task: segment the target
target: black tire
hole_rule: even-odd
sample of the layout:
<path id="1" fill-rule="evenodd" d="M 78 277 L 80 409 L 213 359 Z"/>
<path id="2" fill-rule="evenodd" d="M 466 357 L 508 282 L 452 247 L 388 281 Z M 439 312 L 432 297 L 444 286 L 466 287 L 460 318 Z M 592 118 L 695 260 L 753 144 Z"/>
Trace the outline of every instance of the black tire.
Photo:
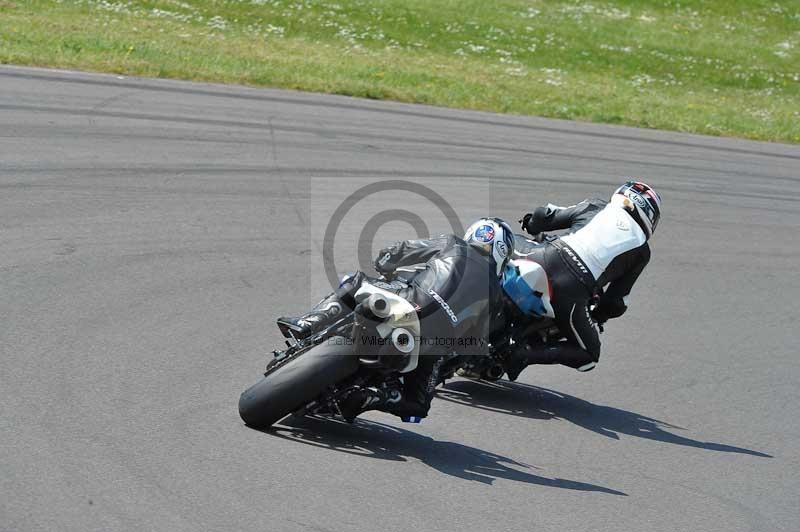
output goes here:
<path id="1" fill-rule="evenodd" d="M 239 402 L 239 413 L 246 425 L 256 428 L 264 428 L 269 426 L 315 399 L 329 386 L 338 382 L 355 373 L 359 366 L 358 358 L 353 355 L 352 342 L 342 337 L 334 337 L 315 347 L 280 366 L 241 394 Z"/>

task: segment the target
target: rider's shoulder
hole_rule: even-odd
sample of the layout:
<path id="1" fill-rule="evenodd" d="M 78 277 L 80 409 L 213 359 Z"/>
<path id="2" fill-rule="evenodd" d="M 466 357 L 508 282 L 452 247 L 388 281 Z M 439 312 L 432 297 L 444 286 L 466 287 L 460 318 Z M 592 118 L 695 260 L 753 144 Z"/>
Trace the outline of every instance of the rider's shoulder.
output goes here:
<path id="1" fill-rule="evenodd" d="M 588 198 L 584 200 L 579 204 L 590 210 L 600 210 L 606 207 L 610 203 L 606 200 L 598 198 Z"/>
<path id="2" fill-rule="evenodd" d="M 455 234 L 449 234 L 447 235 L 442 235 L 440 238 L 444 239 L 445 242 L 450 245 L 455 245 L 470 246 L 462 237 Z"/>

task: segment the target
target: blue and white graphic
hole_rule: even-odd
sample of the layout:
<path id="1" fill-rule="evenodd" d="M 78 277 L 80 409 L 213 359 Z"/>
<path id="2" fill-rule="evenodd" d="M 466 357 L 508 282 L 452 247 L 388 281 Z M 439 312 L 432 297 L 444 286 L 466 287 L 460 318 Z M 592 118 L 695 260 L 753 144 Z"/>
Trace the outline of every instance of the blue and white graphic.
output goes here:
<path id="1" fill-rule="evenodd" d="M 506 293 L 523 313 L 530 316 L 555 318 L 555 315 L 550 300 L 550 290 L 545 271 L 538 263 L 528 260 L 521 260 L 517 259 L 509 262 L 504 273 L 503 288 Z"/>
<path id="2" fill-rule="evenodd" d="M 489 225 L 482 225 L 476 229 L 474 233 L 475 239 L 481 242 L 487 243 L 491 243 L 494 239 L 495 235 L 495 231 L 493 227 Z"/>

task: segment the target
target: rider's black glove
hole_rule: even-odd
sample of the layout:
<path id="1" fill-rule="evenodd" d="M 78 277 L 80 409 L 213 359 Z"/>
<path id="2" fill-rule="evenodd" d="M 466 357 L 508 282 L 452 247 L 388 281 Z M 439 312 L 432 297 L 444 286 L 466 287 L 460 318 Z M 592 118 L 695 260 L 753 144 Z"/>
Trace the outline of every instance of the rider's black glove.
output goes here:
<path id="1" fill-rule="evenodd" d="M 392 248 L 384 248 L 379 253 L 374 262 L 375 269 L 379 274 L 386 275 L 394 273 L 397 265 L 392 252 Z"/>
<path id="2" fill-rule="evenodd" d="M 530 233 L 529 229 L 528 227 L 533 217 L 533 213 L 526 213 L 523 217 L 523 218 L 519 220 L 519 222 L 523 230 Z"/>
<path id="3" fill-rule="evenodd" d="M 519 222 L 524 230 L 531 235 L 535 237 L 539 235 L 545 230 L 546 222 L 546 210 L 540 207 L 534 212 L 525 214 Z"/>

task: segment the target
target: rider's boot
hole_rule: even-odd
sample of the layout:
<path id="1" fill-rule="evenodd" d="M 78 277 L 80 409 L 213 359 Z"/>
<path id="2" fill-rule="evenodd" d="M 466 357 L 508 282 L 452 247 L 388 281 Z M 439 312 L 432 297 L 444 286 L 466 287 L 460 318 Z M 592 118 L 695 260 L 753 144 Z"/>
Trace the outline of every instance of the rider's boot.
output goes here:
<path id="1" fill-rule="evenodd" d="M 560 364 L 577 370 L 581 372 L 589 371 L 595 368 L 599 357 L 599 351 L 594 354 L 571 342 L 561 342 L 555 346 L 541 352 L 541 356 L 548 360 L 543 362 L 532 362 L 530 363 Z"/>
<path id="2" fill-rule="evenodd" d="M 283 335 L 287 338 L 293 337 L 302 340 L 319 331 L 336 321 L 343 312 L 343 305 L 336 293 L 332 293 L 321 301 L 310 312 L 298 317 L 281 317 L 277 319 L 277 324 Z"/>
<path id="3" fill-rule="evenodd" d="M 537 364 L 554 364 L 561 363 L 559 359 L 561 351 L 561 347 L 551 347 L 532 349 L 527 345 L 518 347 L 512 351 L 506 365 L 506 373 L 509 380 L 513 382 L 528 365 Z"/>
<path id="4" fill-rule="evenodd" d="M 516 357 L 512 355 L 512 356 L 506 365 L 506 373 L 509 381 L 515 382 L 521 373 L 528 365 L 527 359 L 520 357 Z"/>
<path id="5" fill-rule="evenodd" d="M 339 401 L 339 408 L 343 417 L 348 423 L 352 423 L 357 416 L 366 411 L 373 410 L 383 410 L 392 405 L 398 403 L 402 398 L 402 394 L 398 388 L 353 387 L 350 391 L 346 392 L 343 399 Z"/>

